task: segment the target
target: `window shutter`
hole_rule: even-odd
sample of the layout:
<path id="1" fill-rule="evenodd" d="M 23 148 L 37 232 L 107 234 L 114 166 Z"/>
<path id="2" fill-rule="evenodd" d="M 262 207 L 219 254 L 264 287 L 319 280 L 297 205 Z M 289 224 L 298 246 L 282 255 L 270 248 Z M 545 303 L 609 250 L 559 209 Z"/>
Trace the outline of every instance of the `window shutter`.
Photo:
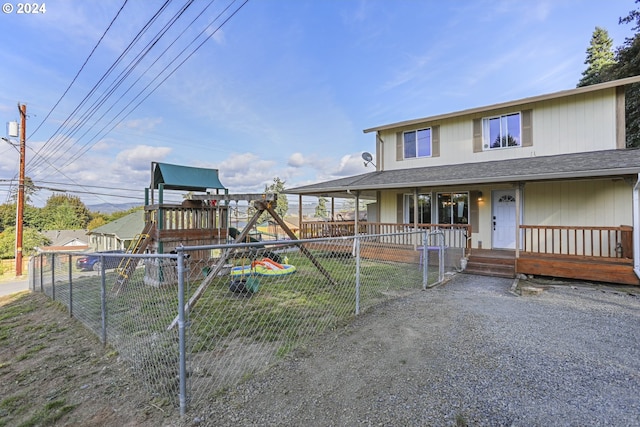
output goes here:
<path id="1" fill-rule="evenodd" d="M 470 193 L 469 208 L 469 223 L 471 226 L 472 231 L 478 232 L 479 228 L 479 206 L 478 199 L 480 195 L 480 191 L 473 191 Z"/>
<path id="2" fill-rule="evenodd" d="M 531 109 L 527 110 L 523 110 L 521 113 L 522 123 L 522 137 L 521 146 L 528 147 L 533 145 L 532 128 L 532 110 Z"/>
<path id="3" fill-rule="evenodd" d="M 432 145 L 431 150 L 431 156 L 434 157 L 439 157 L 440 155 L 440 127 L 441 126 L 437 125 L 436 126 L 432 126 L 431 131 L 431 141 Z"/>
<path id="4" fill-rule="evenodd" d="M 483 152 L 482 143 L 482 119 L 473 119 L 473 152 Z"/>
<path id="5" fill-rule="evenodd" d="M 396 135 L 396 161 L 402 161 L 404 156 L 403 155 L 403 136 L 402 132 L 398 132 Z"/>
<path id="6" fill-rule="evenodd" d="M 400 193 L 401 194 L 397 194 L 397 223 L 399 224 L 403 224 L 404 222 L 403 207 L 404 209 L 404 194 Z"/>

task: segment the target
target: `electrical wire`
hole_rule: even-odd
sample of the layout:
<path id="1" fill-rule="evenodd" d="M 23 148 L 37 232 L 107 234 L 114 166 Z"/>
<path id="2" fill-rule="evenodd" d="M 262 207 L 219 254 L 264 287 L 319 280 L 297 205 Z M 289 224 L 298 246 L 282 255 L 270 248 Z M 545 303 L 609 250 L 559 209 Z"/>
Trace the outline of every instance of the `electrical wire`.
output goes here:
<path id="1" fill-rule="evenodd" d="M 187 49 L 195 44 L 205 32 L 211 31 L 190 53 L 186 54 L 186 48 L 182 49 L 181 53 L 177 55 L 132 99 L 99 131 L 60 167 L 56 167 L 53 163 L 59 161 L 63 152 L 68 153 L 71 149 L 66 149 L 70 136 L 65 139 L 55 139 L 60 132 L 74 121 L 73 134 L 74 136 L 105 103 L 107 99 L 114 96 L 116 88 L 120 86 L 141 61 L 167 32 L 192 2 L 188 2 L 164 27 L 162 31 L 156 34 L 153 42 L 147 45 L 109 87 L 107 94 L 91 105 L 90 109 L 80 114 L 81 109 L 88 103 L 89 98 L 95 94 L 99 86 L 103 84 L 108 77 L 140 38 L 158 18 L 160 14 L 167 6 L 170 0 L 168 0 L 145 25 L 110 68 L 94 86 L 81 102 L 56 130 L 43 146 L 35 154 L 36 160 L 29 166 L 34 169 L 46 163 L 45 171 L 48 167 L 72 180 L 59 170 L 77 160 L 88 152 L 97 142 L 93 142 L 101 135 L 105 136 L 111 132 L 127 117 L 134 111 L 170 77 L 238 12 L 249 1 L 246 0 L 214 30 L 209 31 L 219 19 L 236 1 L 232 2 L 187 45 Z M 185 32 L 189 26 L 187 26 L 155 60 L 145 71 L 144 76 L 159 61 Z M 45 122 L 67 93 L 97 47 L 97 44 L 91 54 L 70 85 L 36 130 Z M 109 108 L 108 112 L 139 82 L 141 75 Z M 84 132 L 78 140 L 82 140 L 93 127 L 105 117 L 105 112 L 89 129 Z M 212 4 L 210 3 L 191 21 L 192 25 L 205 11 Z M 99 193 L 88 191 L 72 190 L 77 193 L 99 195 Z M 122 10 L 124 4 L 103 35 L 107 32 Z M 48 151 L 56 157 L 49 161 L 46 155 Z M 80 188 L 101 188 L 98 186 L 91 186 L 81 185 Z M 157 80 L 158 82 L 153 88 L 148 90 Z M 39 170 L 34 176 L 44 172 Z M 140 99 L 135 105 L 132 103 Z"/>
<path id="2" fill-rule="evenodd" d="M 103 138 L 112 131 L 134 111 L 189 59 L 197 50 L 201 48 L 203 44 L 219 30 L 229 19 L 239 11 L 241 7 L 249 1 L 247 0 L 214 31 L 190 53 L 151 90 L 121 118 L 117 118 L 140 97 L 165 71 L 183 55 L 184 50 L 177 55 L 151 81 L 115 116 L 97 133 L 83 147 L 85 149 L 77 154 L 65 163 L 65 166 L 72 163 L 86 153 L 89 149 L 95 145 L 100 138 Z M 206 27 L 191 41 L 187 47 L 192 45 L 229 9 L 229 5 Z M 114 125 L 109 128 L 112 123 Z"/>
<path id="3" fill-rule="evenodd" d="M 90 53 L 66 89 L 54 105 L 33 132 L 29 136 L 29 140 L 33 137 L 45 122 L 46 122 L 62 100 L 67 94 L 83 70 L 110 29 L 121 13 L 128 1 L 129 0 L 124 0 L 122 5 L 98 41 L 95 45 Z"/>
<path id="4" fill-rule="evenodd" d="M 56 141 L 56 134 L 73 122 L 76 114 L 97 90 L 100 86 L 108 77 L 125 56 L 148 29 L 158 18 L 167 7 L 171 0 L 166 0 L 163 4 L 146 23 L 124 50 L 112 64 L 109 68 L 94 85 L 89 92 L 72 112 L 47 140 L 47 141 L 35 155 L 40 158 L 40 152 L 46 148 L 48 144 Z M 33 165 L 26 164 L 34 169 L 39 165 L 36 160 Z M 59 142 L 54 148 L 54 152 L 60 145 Z"/>

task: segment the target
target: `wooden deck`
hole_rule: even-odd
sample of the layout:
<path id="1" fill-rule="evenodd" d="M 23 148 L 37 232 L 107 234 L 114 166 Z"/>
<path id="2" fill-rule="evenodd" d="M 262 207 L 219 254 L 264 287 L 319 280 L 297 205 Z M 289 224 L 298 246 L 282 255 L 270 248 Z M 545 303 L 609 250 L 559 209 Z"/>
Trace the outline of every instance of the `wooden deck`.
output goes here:
<path id="1" fill-rule="evenodd" d="M 633 269 L 633 260 L 625 258 L 587 257 L 545 254 L 533 254 L 520 252 L 520 256 L 516 261 L 516 269 L 518 273 L 594 281 L 640 286 L 640 280 L 636 275 Z"/>
<path id="2" fill-rule="evenodd" d="M 472 249 L 465 273 L 502 277 L 514 277 L 518 274 L 523 274 L 554 277 L 640 286 L 640 280 L 633 270 L 633 260 L 625 258 L 601 257 L 590 257 L 570 255 L 548 254 L 521 252 L 519 258 L 515 258 L 515 250 L 486 250 Z"/>

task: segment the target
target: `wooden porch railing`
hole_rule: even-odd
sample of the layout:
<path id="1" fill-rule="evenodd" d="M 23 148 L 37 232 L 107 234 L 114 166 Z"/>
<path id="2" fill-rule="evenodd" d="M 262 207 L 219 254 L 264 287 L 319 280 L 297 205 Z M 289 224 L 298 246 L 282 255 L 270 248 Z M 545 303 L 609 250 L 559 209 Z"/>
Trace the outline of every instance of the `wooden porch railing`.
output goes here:
<path id="1" fill-rule="evenodd" d="M 609 227 L 583 226 L 566 226 L 520 225 L 523 252 L 538 254 L 549 254 L 608 258 L 633 258 L 632 232 L 633 228 L 629 226 Z"/>
<path id="2" fill-rule="evenodd" d="M 468 248 L 470 243 L 468 239 L 471 234 L 471 226 L 466 224 L 417 224 L 417 227 L 412 224 L 384 223 L 372 222 L 358 222 L 358 229 L 357 234 L 377 235 L 382 234 L 398 234 L 397 236 L 384 237 L 385 241 L 392 239 L 387 243 L 413 245 L 422 245 L 422 235 L 399 234 L 421 231 L 432 232 L 437 230 L 444 233 L 446 245 L 451 247 Z M 355 221 L 309 221 L 301 223 L 300 238 L 305 239 L 345 236 L 352 236 L 356 234 Z"/>

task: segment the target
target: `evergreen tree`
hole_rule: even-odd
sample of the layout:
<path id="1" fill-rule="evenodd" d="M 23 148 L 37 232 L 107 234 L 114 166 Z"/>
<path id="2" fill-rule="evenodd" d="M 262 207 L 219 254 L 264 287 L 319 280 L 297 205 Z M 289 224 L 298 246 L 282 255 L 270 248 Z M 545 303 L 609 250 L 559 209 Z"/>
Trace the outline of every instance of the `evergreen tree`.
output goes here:
<path id="1" fill-rule="evenodd" d="M 616 54 L 616 64 L 613 78 L 617 79 L 622 78 L 640 75 L 640 10 L 636 9 L 629 12 L 628 16 L 619 19 L 619 24 L 634 24 L 632 30 L 636 33 L 631 37 L 627 37 L 622 46 L 617 49 Z M 626 87 L 625 92 L 626 106 L 625 104 L 626 126 L 626 143 L 627 147 L 640 147 L 640 84 L 637 83 Z M 636 4 L 640 2 L 636 0 Z"/>
<path id="2" fill-rule="evenodd" d="M 315 209 L 315 217 L 325 218 L 328 216 L 326 204 L 326 198 L 322 197 L 318 198 L 318 203 Z"/>
<path id="3" fill-rule="evenodd" d="M 587 69 L 583 71 L 581 79 L 577 86 L 580 87 L 608 81 L 612 79 L 611 73 L 616 62 L 612 47 L 613 41 L 606 30 L 600 27 L 596 27 L 593 33 L 589 47 L 587 50 L 587 57 L 585 61 Z"/>
<path id="4" fill-rule="evenodd" d="M 285 181 L 283 181 L 278 177 L 273 178 L 273 183 L 265 187 L 265 194 L 273 194 L 277 195 L 277 203 L 274 209 L 277 214 L 282 218 L 284 218 L 288 211 L 288 201 L 287 197 L 283 193 L 285 186 Z"/>

